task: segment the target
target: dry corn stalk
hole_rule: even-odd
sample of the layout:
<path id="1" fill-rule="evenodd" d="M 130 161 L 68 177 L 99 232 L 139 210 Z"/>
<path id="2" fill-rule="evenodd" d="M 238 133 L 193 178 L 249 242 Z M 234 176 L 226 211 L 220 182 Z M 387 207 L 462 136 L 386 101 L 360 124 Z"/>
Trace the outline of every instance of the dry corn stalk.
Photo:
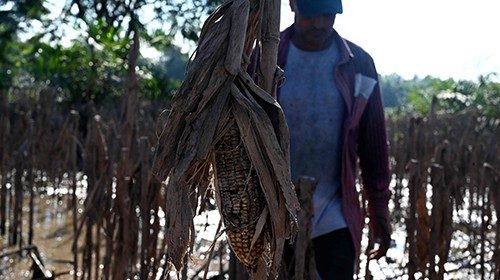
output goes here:
<path id="1" fill-rule="evenodd" d="M 167 257 L 178 269 L 182 267 L 184 257 L 192 246 L 193 238 L 193 220 L 199 201 L 204 201 L 205 189 L 215 175 L 217 201 L 230 243 L 236 255 L 246 266 L 253 278 L 264 279 L 267 272 L 269 278 L 274 278 L 280 263 L 285 240 L 295 233 L 296 215 L 299 205 L 290 177 L 289 162 L 289 136 L 282 110 L 270 94 L 258 86 L 245 71 L 249 52 L 256 39 L 257 26 L 261 23 L 261 1 L 233 0 L 225 3 L 208 18 L 202 30 L 196 54 L 189 67 L 186 78 L 174 98 L 168 121 L 160 137 L 153 170 L 160 180 L 166 182 L 168 207 L 166 209 Z M 273 44 L 267 33 L 266 44 Z"/>

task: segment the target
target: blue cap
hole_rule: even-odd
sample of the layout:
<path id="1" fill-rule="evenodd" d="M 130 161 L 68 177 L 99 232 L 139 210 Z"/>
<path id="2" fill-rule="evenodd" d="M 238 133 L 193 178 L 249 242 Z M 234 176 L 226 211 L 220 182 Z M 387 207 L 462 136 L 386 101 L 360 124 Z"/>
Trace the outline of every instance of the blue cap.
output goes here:
<path id="1" fill-rule="evenodd" d="M 301 15 L 308 16 L 316 16 L 324 14 L 340 14 L 343 12 L 342 5 L 342 0 L 295 0 L 297 8 Z"/>

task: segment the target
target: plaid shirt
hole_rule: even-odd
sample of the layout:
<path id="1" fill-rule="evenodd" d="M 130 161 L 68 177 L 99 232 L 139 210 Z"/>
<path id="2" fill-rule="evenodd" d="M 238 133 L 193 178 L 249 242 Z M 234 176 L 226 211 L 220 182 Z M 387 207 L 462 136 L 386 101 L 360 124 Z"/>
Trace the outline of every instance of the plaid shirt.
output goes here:
<path id="1" fill-rule="evenodd" d="M 390 176 L 388 158 L 388 146 L 383 107 L 376 69 L 371 56 L 358 46 L 344 39 L 334 32 L 340 51 L 340 59 L 333 73 L 336 84 L 345 102 L 347 115 L 343 124 L 341 172 L 342 194 L 342 207 L 344 216 L 351 234 L 357 255 L 360 255 L 360 248 L 364 215 L 361 210 L 360 195 L 356 188 L 356 171 L 357 160 L 359 156 L 363 189 L 368 201 L 368 216 L 388 216 L 388 204 L 391 194 L 389 188 Z M 286 71 L 286 62 L 289 44 L 294 31 L 293 25 L 281 33 L 278 54 L 278 65 Z"/>

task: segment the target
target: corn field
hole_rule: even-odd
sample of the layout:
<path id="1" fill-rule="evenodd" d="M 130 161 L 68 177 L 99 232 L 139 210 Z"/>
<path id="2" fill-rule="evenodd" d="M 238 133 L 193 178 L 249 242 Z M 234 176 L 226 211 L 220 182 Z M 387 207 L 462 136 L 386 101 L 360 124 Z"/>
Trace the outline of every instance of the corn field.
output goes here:
<path id="1" fill-rule="evenodd" d="M 140 98 L 138 67 L 141 31 L 134 17 L 126 33 L 131 45 L 120 59 L 126 62 L 120 99 L 98 105 L 83 99 L 81 104 L 60 104 L 62 92 L 49 86 L 0 89 L 0 279 L 195 279 L 273 279 L 288 280 L 317 279 L 309 232 L 315 181 L 303 176 L 295 187 L 290 178 L 288 128 L 281 108 L 274 98 L 283 73 L 276 66 L 279 32 L 280 1 L 227 0 L 207 18 L 201 30 L 196 51 L 190 59 L 184 80 L 170 102 Z M 367 253 L 362 254 L 356 264 L 356 279 L 500 279 L 500 181 L 499 119 L 472 107 L 454 111 L 438 110 L 440 100 L 435 97 L 426 115 L 403 111 L 387 113 L 387 123 L 392 175 L 390 208 L 393 231 L 391 248 L 381 261 L 367 260 Z M 362 246 L 364 253 L 375 247 L 366 217 Z M 366 214 L 366 199 L 361 191 L 360 201 Z M 249 66 L 253 67 L 254 77 L 246 73 Z M 291 247 L 286 243 L 289 238 L 296 241 Z M 257 45 L 259 56 L 251 55 Z"/>
<path id="2" fill-rule="evenodd" d="M 406 232 L 406 257 L 404 273 L 411 279 L 417 279 L 416 275 L 433 279 L 442 279 L 448 273 L 459 270 L 464 272 L 460 278 L 470 276 L 479 279 L 500 279 L 500 228 L 498 224 L 498 214 L 500 209 L 499 136 L 499 119 L 487 119 L 477 110 L 468 110 L 464 112 L 448 114 L 431 111 L 427 116 L 409 116 L 405 114 L 396 114 L 388 119 L 393 177 L 393 224 L 400 223 Z"/>
<path id="3" fill-rule="evenodd" d="M 11 92 L 9 101 L 5 93 L 0 96 L 0 167 L 1 175 L 0 204 L 1 278 L 15 279 L 9 260 L 25 258 L 38 245 L 34 242 L 38 235 L 46 235 L 36 226 L 48 218 L 40 212 L 62 213 L 67 237 L 71 239 L 71 246 L 66 246 L 67 275 L 62 271 L 54 271 L 67 279 L 122 279 L 126 278 L 147 279 L 163 276 L 175 279 L 176 275 L 169 274 L 171 264 L 165 261 L 165 237 L 170 232 L 164 221 L 164 212 L 167 207 L 164 186 L 150 178 L 156 138 L 160 125 L 156 122 L 165 104 L 154 104 L 150 102 L 137 102 L 133 114 L 134 123 L 123 122 L 127 105 L 98 109 L 90 104 L 76 110 L 63 110 L 55 101 L 55 92 L 45 90 L 38 92 Z M 500 208 L 498 131 L 499 120 L 484 118 L 478 111 L 471 110 L 450 115 L 433 112 L 426 116 L 413 116 L 406 113 L 393 114 L 388 117 L 393 177 L 391 206 L 394 229 L 403 231 L 405 236 L 404 258 L 392 260 L 392 267 L 400 273 L 386 278 L 398 278 L 408 274 L 409 279 L 443 279 L 458 272 L 479 279 L 498 279 L 500 264 L 500 237 L 497 214 Z M 203 261 L 188 260 L 184 271 L 178 277 L 184 279 L 230 273 L 228 266 L 229 255 L 227 242 L 222 239 L 211 247 L 208 241 L 198 240 L 195 249 Z M 205 197 L 213 207 L 198 210 L 202 221 L 208 211 L 215 208 L 212 192 Z M 377 279 L 365 265 L 365 271 L 358 272 L 362 279 Z M 45 206 L 44 198 L 54 202 Z M 201 229 L 208 227 L 208 218 Z M 125 149 L 126 136 L 130 144 Z"/>
<path id="4" fill-rule="evenodd" d="M 128 64 L 121 104 L 111 104 L 98 108 L 91 103 L 68 109 L 57 103 L 58 92 L 52 89 L 30 90 L 13 89 L 0 93 L 0 278 L 65 279 L 223 279 L 243 279 L 235 256 L 259 276 L 266 267 L 268 275 L 278 275 L 286 239 L 294 235 L 298 201 L 289 177 L 287 131 L 281 109 L 271 96 L 276 87 L 275 64 L 264 58 L 266 74 L 256 84 L 245 71 L 254 42 L 261 39 L 264 54 L 276 54 L 276 30 L 257 30 L 262 15 L 275 19 L 270 12 L 280 7 L 259 10 L 258 2 L 230 1 L 209 17 L 202 31 L 198 50 L 187 73 L 185 81 L 173 99 L 168 121 L 162 111 L 167 105 L 139 99 L 136 69 L 140 42 L 136 31 L 127 59 Z M 357 271 L 358 278 L 369 279 L 419 278 L 440 279 L 469 275 L 479 279 L 500 279 L 500 237 L 497 214 L 500 209 L 499 128 L 500 120 L 484 117 L 480 111 L 470 109 L 457 113 L 432 112 L 425 116 L 416 116 L 403 112 L 389 115 L 388 124 L 393 175 L 391 209 L 395 236 L 404 236 L 401 256 L 388 256 L 382 274 L 372 273 L 372 266 L 362 254 Z M 299 213 L 299 233 L 295 252 L 297 279 L 313 268 L 306 258 L 310 254 L 307 235 L 308 213 Z M 310 202 L 310 194 L 303 193 L 299 196 L 303 206 Z M 374 246 L 366 231 L 366 251 Z M 15 265 L 31 258 L 31 268 Z M 246 193 L 239 193 L 235 186 L 246 186 Z M 211 217 L 217 207 L 223 218 Z M 266 34 L 267 38 L 258 38 L 259 31 Z M 47 251 L 55 251 L 51 259 Z"/>

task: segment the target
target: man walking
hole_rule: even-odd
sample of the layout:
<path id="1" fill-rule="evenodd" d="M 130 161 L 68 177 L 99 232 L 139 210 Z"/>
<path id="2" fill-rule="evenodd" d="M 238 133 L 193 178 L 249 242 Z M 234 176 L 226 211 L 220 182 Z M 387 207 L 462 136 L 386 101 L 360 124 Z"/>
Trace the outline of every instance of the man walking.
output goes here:
<path id="1" fill-rule="evenodd" d="M 278 92 L 278 100 L 284 111 L 290 129 L 292 178 L 295 182 L 299 176 L 313 176 L 319 181 L 313 198 L 314 212 L 312 234 L 317 270 L 322 279 L 353 279 L 355 261 L 359 255 L 363 222 L 358 191 L 355 186 L 356 168 L 358 157 L 363 181 L 363 191 L 367 198 L 371 233 L 380 246 L 368 256 L 377 259 L 385 255 L 390 243 L 390 228 L 388 215 L 389 185 L 388 151 L 383 108 L 376 70 L 371 56 L 358 46 L 342 38 L 333 28 L 336 15 L 342 13 L 342 0 L 290 0 L 290 5 L 295 14 L 294 24 L 282 32 L 278 56 L 278 65 L 285 71 L 285 82 Z"/>

